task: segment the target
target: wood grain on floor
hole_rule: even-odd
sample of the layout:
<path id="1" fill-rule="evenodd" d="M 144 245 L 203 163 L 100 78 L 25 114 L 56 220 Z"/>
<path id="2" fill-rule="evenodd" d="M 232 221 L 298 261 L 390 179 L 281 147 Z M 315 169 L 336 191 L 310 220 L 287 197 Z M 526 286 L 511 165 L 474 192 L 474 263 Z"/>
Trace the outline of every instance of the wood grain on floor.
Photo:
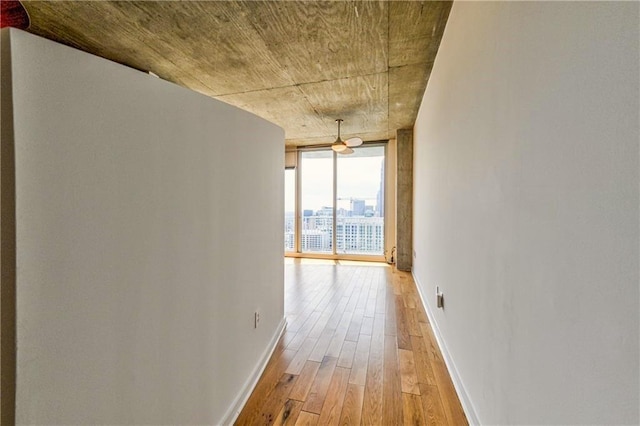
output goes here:
<path id="1" fill-rule="evenodd" d="M 237 420 L 236 425 L 308 425 L 325 424 L 366 425 L 409 424 L 464 425 L 468 424 L 432 331 L 411 275 L 383 264 L 342 265 L 331 262 L 311 264 L 290 261 L 286 266 L 285 311 L 288 325 L 263 374 Z"/>

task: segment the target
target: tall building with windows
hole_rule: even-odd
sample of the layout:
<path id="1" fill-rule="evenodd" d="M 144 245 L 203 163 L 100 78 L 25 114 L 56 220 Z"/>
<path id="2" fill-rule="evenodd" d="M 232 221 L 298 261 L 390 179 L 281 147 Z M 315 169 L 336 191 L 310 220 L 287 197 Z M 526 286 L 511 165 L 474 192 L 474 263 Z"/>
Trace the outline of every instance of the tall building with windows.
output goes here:
<path id="1" fill-rule="evenodd" d="M 364 216 L 366 206 L 365 201 L 364 199 L 351 199 L 351 215 L 354 216 Z"/>
<path id="2" fill-rule="evenodd" d="M 384 195 L 384 176 L 385 162 L 383 157 L 380 168 L 380 173 L 379 188 L 377 194 L 375 213 L 376 217 L 384 217 L 384 204 L 385 200 Z"/>
<path id="3" fill-rule="evenodd" d="M 380 217 L 346 217 L 344 218 L 339 218 L 336 227 L 336 248 L 338 253 L 368 254 L 373 255 L 382 254 L 384 249 L 384 218 Z"/>

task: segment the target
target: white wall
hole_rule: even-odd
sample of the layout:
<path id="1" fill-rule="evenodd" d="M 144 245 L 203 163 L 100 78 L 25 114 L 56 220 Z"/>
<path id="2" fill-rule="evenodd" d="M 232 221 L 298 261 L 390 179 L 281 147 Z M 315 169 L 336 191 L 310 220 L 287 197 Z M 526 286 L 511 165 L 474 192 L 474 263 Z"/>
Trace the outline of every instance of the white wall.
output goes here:
<path id="1" fill-rule="evenodd" d="M 282 244 L 284 132 L 280 128 L 246 112 L 137 71 L 19 31 L 11 30 L 17 197 L 17 423 L 66 424 L 215 424 L 222 420 L 256 368 L 283 321 L 283 281 Z M 253 330 L 254 309 L 261 310 L 260 328 Z"/>
<path id="2" fill-rule="evenodd" d="M 415 204 L 414 219 L 415 274 L 470 406 L 482 424 L 638 424 L 639 420 L 639 141 L 639 3 L 603 2 L 455 2 L 434 66 L 415 127 Z M 435 285 L 443 289 L 445 310 L 435 308 Z"/>

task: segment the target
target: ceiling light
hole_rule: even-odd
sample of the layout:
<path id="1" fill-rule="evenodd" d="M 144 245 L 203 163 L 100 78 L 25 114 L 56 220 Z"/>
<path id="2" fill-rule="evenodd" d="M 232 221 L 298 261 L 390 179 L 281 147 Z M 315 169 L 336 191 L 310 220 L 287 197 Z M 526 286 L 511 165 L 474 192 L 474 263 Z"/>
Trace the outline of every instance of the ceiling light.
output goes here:
<path id="1" fill-rule="evenodd" d="M 339 153 L 343 152 L 348 148 L 345 143 L 341 141 L 337 141 L 331 145 L 332 150 Z"/>
<path id="2" fill-rule="evenodd" d="M 355 151 L 350 147 L 360 146 L 363 142 L 362 139 L 357 137 L 351 138 L 346 141 L 342 141 L 340 134 L 340 130 L 342 119 L 337 119 L 335 120 L 338 124 L 338 135 L 335 141 L 331 146 L 332 150 L 341 154 L 346 155 L 351 154 Z"/>

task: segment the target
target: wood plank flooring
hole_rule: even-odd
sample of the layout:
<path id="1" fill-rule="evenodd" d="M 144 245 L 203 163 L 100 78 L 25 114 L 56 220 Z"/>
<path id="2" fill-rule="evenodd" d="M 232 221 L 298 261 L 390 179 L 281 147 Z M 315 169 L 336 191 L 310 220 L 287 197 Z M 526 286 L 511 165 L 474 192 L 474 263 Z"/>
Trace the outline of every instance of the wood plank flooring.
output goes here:
<path id="1" fill-rule="evenodd" d="M 236 425 L 323 425 L 327 424 L 356 425 L 468 425 L 467 421 L 429 324 L 411 275 L 383 264 L 334 261 L 296 260 L 287 260 L 285 278 L 285 311 L 287 327 L 256 387 L 236 421 Z"/>

